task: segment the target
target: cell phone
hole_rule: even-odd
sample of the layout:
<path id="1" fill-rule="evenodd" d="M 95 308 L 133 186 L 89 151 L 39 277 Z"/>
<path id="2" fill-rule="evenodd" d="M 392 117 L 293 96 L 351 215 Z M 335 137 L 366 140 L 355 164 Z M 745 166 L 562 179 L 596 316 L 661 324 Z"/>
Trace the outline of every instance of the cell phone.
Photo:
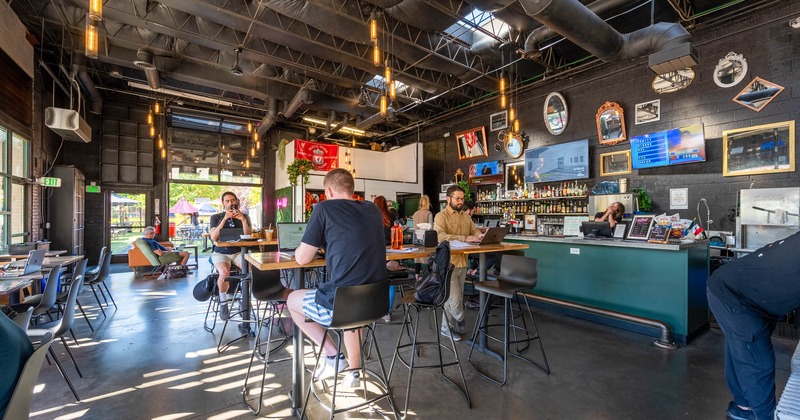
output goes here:
<path id="1" fill-rule="evenodd" d="M 230 210 L 234 211 L 238 211 L 238 205 L 231 205 L 230 208 Z"/>

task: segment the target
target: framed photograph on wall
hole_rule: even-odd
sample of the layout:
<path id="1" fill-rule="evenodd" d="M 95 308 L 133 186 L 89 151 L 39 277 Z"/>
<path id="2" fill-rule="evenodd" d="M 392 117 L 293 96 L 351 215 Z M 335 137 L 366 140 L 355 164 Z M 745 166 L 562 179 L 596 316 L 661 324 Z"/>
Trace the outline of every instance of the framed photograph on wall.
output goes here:
<path id="1" fill-rule="evenodd" d="M 507 128 L 508 124 L 507 111 L 504 111 L 496 113 L 490 115 L 490 131 L 496 131 Z"/>
<path id="2" fill-rule="evenodd" d="M 635 125 L 636 125 L 659 121 L 660 119 L 660 99 L 642 103 L 640 103 L 635 105 Z"/>
<path id="3" fill-rule="evenodd" d="M 459 157 L 460 160 L 484 157 L 488 156 L 488 152 L 486 140 L 485 127 L 481 126 L 457 133 L 456 134 L 456 139 Z"/>
<path id="4" fill-rule="evenodd" d="M 738 129 L 723 131 L 723 176 L 735 176 L 787 172 L 795 172 L 795 120 Z"/>
<path id="5" fill-rule="evenodd" d="M 631 154 L 630 150 L 622 151 L 600 154 L 600 176 L 605 176 L 629 174 L 632 172 L 631 167 Z"/>

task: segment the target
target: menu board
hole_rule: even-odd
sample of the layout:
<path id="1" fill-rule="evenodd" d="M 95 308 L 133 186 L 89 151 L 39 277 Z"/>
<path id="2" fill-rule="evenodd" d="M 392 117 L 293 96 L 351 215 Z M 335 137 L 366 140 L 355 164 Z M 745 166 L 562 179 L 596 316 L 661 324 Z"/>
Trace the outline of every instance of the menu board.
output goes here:
<path id="1" fill-rule="evenodd" d="M 580 230 L 581 222 L 588 220 L 586 216 L 565 216 L 564 219 L 563 234 L 567 236 L 583 236 Z"/>
<path id="2" fill-rule="evenodd" d="M 652 227 L 648 236 L 648 243 L 666 243 L 669 238 L 671 230 L 671 225 L 659 225 L 657 224 Z"/>
<path id="3" fill-rule="evenodd" d="M 635 215 L 631 223 L 631 226 L 628 233 L 627 239 L 642 240 L 648 240 L 653 220 L 653 215 Z"/>

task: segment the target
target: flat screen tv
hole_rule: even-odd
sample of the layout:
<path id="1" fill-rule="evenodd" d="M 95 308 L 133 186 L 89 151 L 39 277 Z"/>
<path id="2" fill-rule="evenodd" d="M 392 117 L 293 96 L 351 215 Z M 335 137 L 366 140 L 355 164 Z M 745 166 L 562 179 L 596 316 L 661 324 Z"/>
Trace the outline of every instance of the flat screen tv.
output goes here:
<path id="1" fill-rule="evenodd" d="M 632 168 L 641 169 L 706 161 L 704 133 L 702 124 L 690 126 L 632 137 L 630 141 L 631 149 Z"/>
<path id="2" fill-rule="evenodd" d="M 548 182 L 589 178 L 589 152 L 588 139 L 569 142 L 525 150 L 525 182 Z"/>

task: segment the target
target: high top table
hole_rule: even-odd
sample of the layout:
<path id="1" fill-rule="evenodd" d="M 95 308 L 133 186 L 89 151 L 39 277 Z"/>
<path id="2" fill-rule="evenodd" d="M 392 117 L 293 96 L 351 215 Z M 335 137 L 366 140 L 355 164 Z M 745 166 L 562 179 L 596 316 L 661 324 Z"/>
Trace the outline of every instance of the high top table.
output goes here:
<path id="1" fill-rule="evenodd" d="M 290 286 L 293 290 L 301 289 L 305 268 L 321 267 L 327 265 L 324 259 L 315 259 L 307 264 L 301 266 L 295 260 L 293 256 L 282 255 L 277 252 L 268 252 L 266 253 L 252 253 L 245 256 L 246 261 L 255 268 L 261 270 L 269 270 L 290 269 L 294 270 L 293 282 Z M 293 353 L 292 386 L 290 397 L 292 401 L 292 413 L 296 416 L 300 414 L 299 409 L 303 405 L 304 379 L 304 363 L 303 359 L 304 349 L 303 333 L 296 324 L 293 330 Z M 524 249 L 528 248 L 528 244 L 502 243 L 494 245 L 474 245 L 462 248 L 451 248 L 451 255 L 464 255 L 475 254 L 479 255 L 480 281 L 486 281 L 486 253 Z M 435 251 L 434 247 L 422 247 L 405 244 L 404 249 L 417 248 L 410 252 L 393 252 L 387 248 L 386 261 L 428 257 Z M 476 348 L 480 351 L 486 350 L 485 335 L 480 344 L 476 344 Z M 481 299 L 482 305 L 486 299 L 485 294 L 481 292 Z"/>

